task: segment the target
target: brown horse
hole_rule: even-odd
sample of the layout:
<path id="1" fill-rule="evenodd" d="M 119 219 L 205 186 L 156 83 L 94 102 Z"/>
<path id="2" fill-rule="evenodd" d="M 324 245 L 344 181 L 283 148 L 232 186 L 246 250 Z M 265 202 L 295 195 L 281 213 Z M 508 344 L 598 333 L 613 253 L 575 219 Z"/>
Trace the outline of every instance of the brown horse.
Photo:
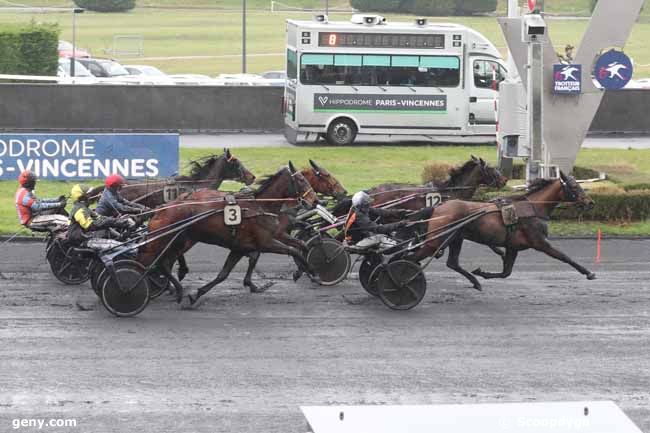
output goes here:
<path id="1" fill-rule="evenodd" d="M 526 194 L 488 203 L 453 200 L 444 203 L 433 210 L 433 218 L 427 224 L 427 241 L 407 258 L 419 262 L 438 253 L 440 249 L 449 246 L 447 266 L 465 276 L 477 290 L 481 290 L 481 284 L 474 276 L 459 265 L 459 258 L 464 238 L 491 247 L 505 247 L 505 254 L 503 258 L 503 271 L 499 273 L 488 273 L 476 268 L 473 274 L 486 278 L 506 278 L 511 274 L 518 252 L 532 248 L 568 264 L 590 279 L 595 279 L 595 274 L 574 261 L 565 254 L 551 246 L 547 238 L 548 234 L 547 222 L 554 209 L 561 203 L 574 203 L 582 209 L 592 208 L 594 204 L 574 178 L 561 173 L 561 179 L 549 180 L 540 179 L 531 183 Z M 516 222 L 510 221 L 508 227 L 504 222 L 501 207 L 512 203 L 518 219 Z M 433 239 L 435 235 L 466 218 L 470 218 L 468 224 L 448 235 Z"/>
<path id="2" fill-rule="evenodd" d="M 347 195 L 347 191 L 339 181 L 327 170 L 318 165 L 317 163 L 310 159 L 309 161 L 311 168 L 306 168 L 301 171 L 302 174 L 311 185 L 316 193 L 325 197 L 332 197 L 338 200 L 343 198 Z"/>
<path id="3" fill-rule="evenodd" d="M 400 201 L 398 208 L 416 211 L 428 206 L 425 196 L 430 192 L 439 192 L 452 198 L 467 200 L 474 195 L 479 186 L 484 185 L 500 189 L 506 185 L 508 179 L 502 175 L 498 169 L 490 166 L 482 159 L 472 155 L 470 160 L 461 166 L 453 168 L 449 171 L 449 176 L 447 180 L 441 183 L 435 184 L 431 182 L 424 185 L 400 184 L 391 183 L 379 185 L 366 191 L 374 200 L 373 206 L 377 207 L 390 202 Z M 347 214 L 351 206 L 351 199 L 347 198 L 339 202 L 331 212 L 337 216 L 342 216 Z"/>
<path id="4" fill-rule="evenodd" d="M 304 201 L 310 205 L 316 202 L 318 198 L 306 179 L 291 164 L 263 181 L 259 188 L 251 193 L 238 193 L 233 195 L 242 212 L 241 224 L 234 226 L 226 225 L 223 210 L 229 200 L 219 191 L 202 190 L 185 195 L 156 213 L 149 223 L 150 232 L 190 218 L 207 211 L 215 211 L 210 216 L 193 224 L 174 240 L 166 251 L 165 248 L 171 239 L 171 235 L 151 242 L 145 245 L 140 252 L 139 261 L 146 266 L 152 265 L 161 252 L 165 251 L 157 264 L 172 281 L 177 291 L 177 299 L 180 303 L 182 295 L 182 287 L 170 274 L 171 266 L 179 255 L 183 254 L 198 242 L 221 246 L 231 250 L 222 269 L 214 280 L 198 289 L 196 295 L 188 295 L 187 299 L 191 305 L 215 286 L 226 279 L 236 264 L 246 255 L 249 259 L 249 266 L 243 284 L 253 292 L 261 292 L 267 288 L 255 286 L 252 281 L 252 274 L 261 253 L 273 253 L 293 256 L 305 269 L 310 269 L 300 248 L 301 243 L 286 234 L 279 215 L 285 207 Z"/>
<path id="5" fill-rule="evenodd" d="M 232 154 L 227 147 L 222 155 L 212 155 L 190 162 L 191 171 L 189 176 L 178 176 L 168 180 L 147 180 L 141 183 L 126 185 L 121 191 L 121 196 L 130 201 L 137 202 L 151 208 L 158 207 L 170 199 L 165 196 L 165 189 L 173 188 L 173 199 L 182 193 L 205 188 L 218 189 L 224 180 L 233 180 L 249 185 L 255 181 L 255 177 L 244 165 L 241 161 Z M 105 186 L 99 186 L 92 189 L 91 194 L 91 200 L 99 198 Z"/>

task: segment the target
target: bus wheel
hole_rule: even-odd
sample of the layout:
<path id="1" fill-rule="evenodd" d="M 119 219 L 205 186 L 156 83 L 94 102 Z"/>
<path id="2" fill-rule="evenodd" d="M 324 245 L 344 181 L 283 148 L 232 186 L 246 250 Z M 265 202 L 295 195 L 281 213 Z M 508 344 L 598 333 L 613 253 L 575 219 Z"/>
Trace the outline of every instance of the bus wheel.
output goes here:
<path id="1" fill-rule="evenodd" d="M 355 124 L 350 119 L 339 118 L 341 119 L 335 119 L 330 125 L 327 132 L 326 139 L 330 145 L 349 145 L 353 143 L 357 134 L 357 129 Z"/>

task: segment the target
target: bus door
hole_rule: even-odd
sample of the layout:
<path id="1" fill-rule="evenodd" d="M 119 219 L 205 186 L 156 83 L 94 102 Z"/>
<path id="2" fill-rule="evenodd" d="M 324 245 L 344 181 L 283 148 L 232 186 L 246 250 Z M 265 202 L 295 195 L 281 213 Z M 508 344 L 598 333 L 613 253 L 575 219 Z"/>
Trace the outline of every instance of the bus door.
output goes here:
<path id="1" fill-rule="evenodd" d="M 487 125 L 496 125 L 496 112 L 495 101 L 498 96 L 498 90 L 500 82 L 506 78 L 506 70 L 496 59 L 488 58 L 473 57 L 470 60 L 473 73 L 471 77 L 470 92 L 470 111 L 469 120 L 470 124 Z"/>

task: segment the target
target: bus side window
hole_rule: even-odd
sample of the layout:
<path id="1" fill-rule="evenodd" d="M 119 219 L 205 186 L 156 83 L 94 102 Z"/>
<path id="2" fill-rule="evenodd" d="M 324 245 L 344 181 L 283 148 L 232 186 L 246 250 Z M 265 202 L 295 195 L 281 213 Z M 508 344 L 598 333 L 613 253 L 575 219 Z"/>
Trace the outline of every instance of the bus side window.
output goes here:
<path id="1" fill-rule="evenodd" d="M 498 84 L 506 78 L 506 73 L 499 63 L 486 60 L 474 60 L 474 79 L 475 87 L 498 90 Z"/>

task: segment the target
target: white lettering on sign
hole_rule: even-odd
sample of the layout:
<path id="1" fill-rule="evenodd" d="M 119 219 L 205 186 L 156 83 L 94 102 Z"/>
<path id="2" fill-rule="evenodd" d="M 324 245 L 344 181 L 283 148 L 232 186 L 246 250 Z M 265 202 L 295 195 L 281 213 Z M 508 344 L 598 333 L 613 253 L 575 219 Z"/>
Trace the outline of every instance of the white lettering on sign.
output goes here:
<path id="1" fill-rule="evenodd" d="M 38 177 L 61 177 L 59 176 L 90 179 L 106 177 L 113 173 L 118 173 L 126 177 L 157 177 L 159 173 L 159 161 L 154 159 L 135 159 L 131 160 L 125 159 L 107 159 L 103 160 L 86 158 L 80 159 L 68 159 L 62 160 L 52 159 L 32 159 L 26 160 L 20 159 L 16 160 L 17 172 L 21 172 L 25 170 L 33 171 Z M 0 171 L 0 175 L 5 171 L 10 171 L 5 169 Z"/>
<path id="2" fill-rule="evenodd" d="M 47 139 L 43 141 L 36 139 L 28 139 L 24 141 L 16 139 L 11 139 L 7 141 L 0 139 L 0 157 L 6 156 L 15 157 L 25 157 L 30 158 L 49 157 L 68 158 L 72 157 L 81 158 L 81 157 L 90 158 L 95 156 L 94 147 L 96 140 L 94 139 L 75 140 L 71 142 L 65 139 L 59 141 L 55 139 Z"/>

